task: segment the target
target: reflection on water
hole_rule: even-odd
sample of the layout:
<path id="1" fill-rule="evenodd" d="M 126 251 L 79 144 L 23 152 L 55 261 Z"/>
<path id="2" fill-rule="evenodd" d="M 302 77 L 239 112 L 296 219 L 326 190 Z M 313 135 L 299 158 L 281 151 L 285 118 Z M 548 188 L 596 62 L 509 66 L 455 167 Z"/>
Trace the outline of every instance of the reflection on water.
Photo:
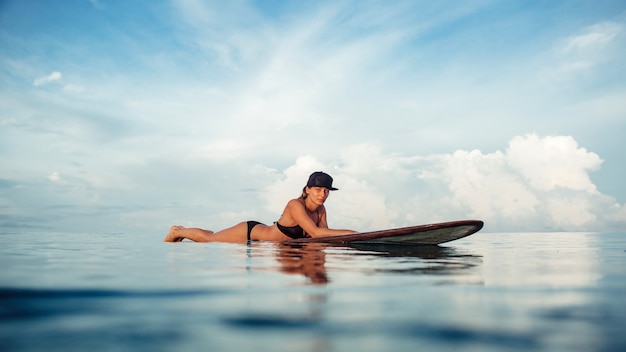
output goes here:
<path id="1" fill-rule="evenodd" d="M 326 246 L 322 244 L 311 243 L 302 245 L 289 245 L 277 244 L 278 248 L 276 254 L 276 258 L 280 265 L 280 271 L 289 274 L 298 274 L 308 278 L 312 284 L 325 284 L 329 281 L 326 266 L 326 254 L 324 250 Z"/>
<path id="2" fill-rule="evenodd" d="M 507 286 L 584 287 L 595 284 L 602 274 L 597 265 L 603 258 L 599 256 L 600 249 L 604 247 L 603 236 L 584 233 L 536 233 L 532 234 L 520 233 L 508 234 L 491 234 L 491 244 L 479 249 L 484 253 L 486 268 L 484 274 L 487 281 L 490 285 Z"/>
<path id="3" fill-rule="evenodd" d="M 339 246 L 319 243 L 310 243 L 308 244 L 276 244 L 276 258 L 280 265 L 279 270 L 284 273 L 301 275 L 305 277 L 313 284 L 325 284 L 329 282 L 327 260 L 342 261 L 344 265 L 331 265 L 333 269 L 371 274 L 403 274 L 426 275 L 462 275 L 467 274 L 477 266 L 481 264 L 481 256 L 472 254 L 462 253 L 453 248 L 435 246 L 412 246 L 388 244 L 352 244 Z"/>

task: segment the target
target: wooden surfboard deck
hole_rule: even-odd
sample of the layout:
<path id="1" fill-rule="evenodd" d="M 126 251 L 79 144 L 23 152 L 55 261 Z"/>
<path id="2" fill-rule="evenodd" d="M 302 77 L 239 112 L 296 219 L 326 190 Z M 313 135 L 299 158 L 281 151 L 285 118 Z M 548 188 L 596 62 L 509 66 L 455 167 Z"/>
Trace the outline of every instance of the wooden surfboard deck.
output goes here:
<path id="1" fill-rule="evenodd" d="M 459 239 L 470 235 L 479 231 L 483 226 L 483 221 L 477 220 L 462 220 L 458 221 L 430 224 L 375 231 L 352 234 L 312 238 L 304 238 L 285 241 L 286 244 L 319 243 L 339 244 L 343 243 L 347 244 L 351 243 L 358 244 L 390 244 L 413 245 L 437 245 Z"/>

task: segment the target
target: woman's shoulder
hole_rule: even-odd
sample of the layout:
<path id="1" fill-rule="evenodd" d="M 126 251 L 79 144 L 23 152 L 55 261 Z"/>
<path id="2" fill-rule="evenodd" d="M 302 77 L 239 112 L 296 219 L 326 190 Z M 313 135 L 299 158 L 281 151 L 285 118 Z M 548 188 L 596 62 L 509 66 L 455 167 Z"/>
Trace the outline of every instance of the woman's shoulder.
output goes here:
<path id="1" fill-rule="evenodd" d="M 288 201 L 281 216 L 281 218 L 287 217 L 288 218 L 294 218 L 294 214 L 301 211 L 304 211 L 304 204 L 298 199 L 293 199 L 289 201 Z"/>

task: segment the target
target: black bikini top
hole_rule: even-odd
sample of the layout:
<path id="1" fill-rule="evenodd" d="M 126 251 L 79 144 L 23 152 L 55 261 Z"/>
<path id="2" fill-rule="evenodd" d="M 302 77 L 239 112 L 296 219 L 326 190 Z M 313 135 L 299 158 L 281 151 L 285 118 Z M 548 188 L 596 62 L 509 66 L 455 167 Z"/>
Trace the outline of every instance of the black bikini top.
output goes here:
<path id="1" fill-rule="evenodd" d="M 284 226 L 279 223 L 279 222 L 275 222 L 279 230 L 284 234 L 289 237 L 293 239 L 304 238 L 310 238 L 311 236 L 305 233 L 301 226 L 297 225 L 290 227 Z M 319 225 L 320 218 L 319 213 L 319 206 L 316 211 L 317 213 L 317 220 L 316 225 Z"/>
<path id="2" fill-rule="evenodd" d="M 304 238 L 310 238 L 309 234 L 305 234 L 303 229 L 298 225 L 296 225 L 291 227 L 287 227 L 280 224 L 280 223 L 276 222 L 276 224 L 279 230 L 284 234 L 289 237 L 293 239 Z"/>

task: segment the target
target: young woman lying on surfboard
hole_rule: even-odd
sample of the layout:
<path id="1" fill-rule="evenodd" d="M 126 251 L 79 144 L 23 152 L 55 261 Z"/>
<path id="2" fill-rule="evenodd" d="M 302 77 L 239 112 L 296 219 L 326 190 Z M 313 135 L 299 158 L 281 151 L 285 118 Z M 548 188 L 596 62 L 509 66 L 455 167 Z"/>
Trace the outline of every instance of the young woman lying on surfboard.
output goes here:
<path id="1" fill-rule="evenodd" d="M 182 226 L 172 226 L 163 242 L 179 242 L 185 239 L 189 239 L 198 242 L 243 242 L 254 240 L 282 241 L 299 238 L 328 236 L 355 233 L 355 231 L 347 230 L 329 229 L 324 204 L 329 195 L 329 191 L 338 190 L 332 186 L 333 178 L 324 172 L 314 172 L 310 177 L 299 198 L 290 200 L 287 204 L 280 218 L 273 224 L 268 226 L 256 221 L 249 221 L 240 223 L 230 228 L 215 232 L 198 228 L 186 228 Z"/>

